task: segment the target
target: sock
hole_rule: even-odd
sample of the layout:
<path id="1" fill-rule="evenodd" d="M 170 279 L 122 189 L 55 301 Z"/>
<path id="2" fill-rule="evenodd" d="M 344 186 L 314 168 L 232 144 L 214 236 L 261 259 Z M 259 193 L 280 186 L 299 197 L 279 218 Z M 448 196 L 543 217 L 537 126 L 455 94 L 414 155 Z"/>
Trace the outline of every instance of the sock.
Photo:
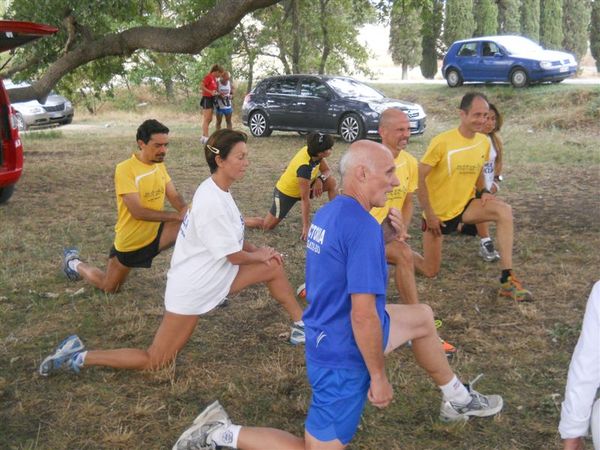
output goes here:
<path id="1" fill-rule="evenodd" d="M 214 443 L 218 446 L 225 446 L 233 448 L 237 448 L 237 444 L 239 435 L 242 427 L 238 425 L 231 424 L 228 426 L 220 427 L 211 434 L 210 437 L 213 443 Z"/>
<path id="2" fill-rule="evenodd" d="M 77 273 L 77 268 L 78 266 L 82 261 L 78 259 L 71 259 L 67 264 L 70 269 L 76 271 Z"/>
<path id="3" fill-rule="evenodd" d="M 492 240 L 491 237 L 488 236 L 488 237 L 481 238 L 481 244 L 483 244 L 487 242 Z"/>
<path id="4" fill-rule="evenodd" d="M 82 368 L 84 364 L 85 359 L 87 355 L 88 351 L 84 351 L 77 354 L 76 355 L 74 359 L 75 364 L 80 368 Z"/>
<path id="5" fill-rule="evenodd" d="M 201 140 L 200 140 L 202 144 L 206 144 L 207 140 L 208 142 L 208 137 L 203 135 L 201 138 Z"/>
<path id="6" fill-rule="evenodd" d="M 471 402 L 471 397 L 467 389 L 457 377 L 458 376 L 454 375 L 451 381 L 445 385 L 439 387 L 442 392 L 444 400 L 449 401 L 453 403 L 461 405 L 465 405 Z"/>
<path id="7" fill-rule="evenodd" d="M 293 324 L 299 327 L 304 328 L 304 323 L 302 319 L 298 321 L 293 322 L 295 323 Z"/>
<path id="8" fill-rule="evenodd" d="M 509 276 L 511 276 L 511 269 L 503 269 L 501 275 L 500 281 L 501 283 L 505 283 L 507 281 Z"/>

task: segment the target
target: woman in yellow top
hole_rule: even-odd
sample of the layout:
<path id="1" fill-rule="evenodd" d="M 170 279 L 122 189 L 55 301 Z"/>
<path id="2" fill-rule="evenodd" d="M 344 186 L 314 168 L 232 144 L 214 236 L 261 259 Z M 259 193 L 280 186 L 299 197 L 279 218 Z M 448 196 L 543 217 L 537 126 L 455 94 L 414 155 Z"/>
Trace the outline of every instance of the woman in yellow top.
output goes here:
<path id="1" fill-rule="evenodd" d="M 246 228 L 260 228 L 264 230 L 271 230 L 277 226 L 297 201 L 301 201 L 302 220 L 303 224 L 301 238 L 305 241 L 310 224 L 310 199 L 319 197 L 326 191 L 330 201 L 337 195 L 337 185 L 325 158 L 330 156 L 334 141 L 331 135 L 316 133 L 310 133 L 307 137 L 307 145 L 300 149 L 292 159 L 276 184 L 273 195 L 273 202 L 270 210 L 264 218 L 258 217 L 245 217 Z"/>

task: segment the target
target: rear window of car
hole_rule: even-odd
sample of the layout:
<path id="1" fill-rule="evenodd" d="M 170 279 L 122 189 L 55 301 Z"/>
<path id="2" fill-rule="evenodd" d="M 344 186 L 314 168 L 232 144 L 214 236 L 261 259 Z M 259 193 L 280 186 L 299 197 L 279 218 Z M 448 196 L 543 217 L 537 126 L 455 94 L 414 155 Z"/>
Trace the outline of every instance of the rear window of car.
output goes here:
<path id="1" fill-rule="evenodd" d="M 296 88 L 298 80 L 297 78 L 292 78 L 290 79 L 281 79 L 273 80 L 267 87 L 265 92 L 268 94 L 296 95 Z"/>
<path id="2" fill-rule="evenodd" d="M 477 53 L 477 42 L 469 42 L 471 43 L 466 43 L 462 45 L 457 54 L 459 56 L 475 56 Z"/>

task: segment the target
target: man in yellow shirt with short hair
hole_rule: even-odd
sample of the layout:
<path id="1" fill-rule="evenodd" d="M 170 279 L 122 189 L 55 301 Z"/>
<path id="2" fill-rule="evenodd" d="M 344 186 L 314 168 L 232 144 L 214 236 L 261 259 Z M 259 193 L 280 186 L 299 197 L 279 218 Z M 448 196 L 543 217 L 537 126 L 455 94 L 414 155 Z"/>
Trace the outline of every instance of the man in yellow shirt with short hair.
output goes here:
<path id="1" fill-rule="evenodd" d="M 116 292 L 123 283 L 133 267 L 150 268 L 154 257 L 174 244 L 183 218 L 187 209 L 185 202 L 174 186 L 163 162 L 167 151 L 169 140 L 169 129 L 158 121 L 151 119 L 142 123 L 138 128 L 136 138 L 139 151 L 117 165 L 115 172 L 115 186 L 118 214 L 118 218 L 115 227 L 115 241 L 110 251 L 106 272 L 82 261 L 76 248 L 65 248 L 63 255 L 63 272 L 72 281 L 83 279 L 94 286 L 108 293 Z M 165 196 L 177 212 L 163 211 Z"/>
<path id="2" fill-rule="evenodd" d="M 435 137 L 431 142 L 419 165 L 418 197 L 423 211 L 423 257 L 415 256 L 415 267 L 426 276 L 433 277 L 437 275 L 441 264 L 443 235 L 452 233 L 460 229 L 463 223 L 474 224 L 485 222 L 495 222 L 497 229 L 497 242 L 502 270 L 499 295 L 509 297 L 516 301 L 531 301 L 533 296 L 522 285 L 512 272 L 513 230 L 512 207 L 485 190 L 482 169 L 488 158 L 490 145 L 489 140 L 485 135 L 480 133 L 485 123 L 489 109 L 488 101 L 484 95 L 479 93 L 468 93 L 462 99 L 460 106 L 460 125 Z"/>

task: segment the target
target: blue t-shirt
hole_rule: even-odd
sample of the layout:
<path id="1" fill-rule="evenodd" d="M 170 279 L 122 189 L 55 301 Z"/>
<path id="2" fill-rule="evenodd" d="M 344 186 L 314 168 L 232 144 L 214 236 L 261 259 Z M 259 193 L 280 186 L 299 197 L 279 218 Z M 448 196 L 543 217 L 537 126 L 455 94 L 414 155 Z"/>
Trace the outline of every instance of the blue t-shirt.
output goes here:
<path id="1" fill-rule="evenodd" d="M 306 295 L 308 306 L 303 315 L 306 335 L 306 358 L 310 362 L 323 367 L 341 369 L 367 369 L 354 337 L 351 322 L 351 293 L 376 294 L 376 307 L 383 329 L 389 319 L 385 311 L 385 296 L 387 281 L 387 269 L 382 229 L 378 222 L 353 198 L 340 195 L 320 209 L 315 215 L 307 236 L 306 279 Z"/>

